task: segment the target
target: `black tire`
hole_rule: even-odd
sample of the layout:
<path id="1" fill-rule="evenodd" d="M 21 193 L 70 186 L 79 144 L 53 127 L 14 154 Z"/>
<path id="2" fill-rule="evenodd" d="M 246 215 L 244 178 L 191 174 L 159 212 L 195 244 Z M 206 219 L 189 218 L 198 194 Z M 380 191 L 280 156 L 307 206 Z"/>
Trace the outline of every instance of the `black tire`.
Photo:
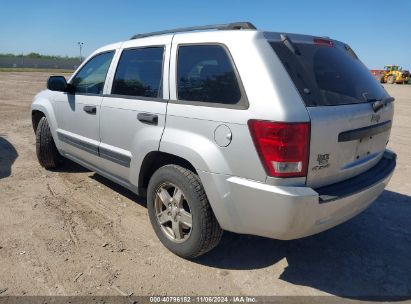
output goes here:
<path id="1" fill-rule="evenodd" d="M 42 117 L 37 127 L 36 132 L 36 152 L 38 160 L 41 166 L 47 169 L 55 169 L 61 166 L 63 158 L 59 153 L 54 142 L 46 117 Z"/>
<path id="2" fill-rule="evenodd" d="M 395 76 L 393 75 L 391 75 L 387 77 L 387 83 L 392 84 L 396 83 L 395 82 Z"/>
<path id="3" fill-rule="evenodd" d="M 167 165 L 158 169 L 151 178 L 149 183 L 147 195 L 147 205 L 150 221 L 157 236 L 163 244 L 166 247 L 172 252 L 181 257 L 189 259 L 203 255 L 217 246 L 222 236 L 223 232 L 210 206 L 205 192 L 198 175 L 187 169 L 177 165 Z M 177 242 L 170 239 L 163 230 L 157 216 L 155 205 L 155 200 L 158 190 L 166 183 L 171 183 L 180 188 L 189 207 L 192 218 L 191 232 L 187 239 L 181 242 Z"/>

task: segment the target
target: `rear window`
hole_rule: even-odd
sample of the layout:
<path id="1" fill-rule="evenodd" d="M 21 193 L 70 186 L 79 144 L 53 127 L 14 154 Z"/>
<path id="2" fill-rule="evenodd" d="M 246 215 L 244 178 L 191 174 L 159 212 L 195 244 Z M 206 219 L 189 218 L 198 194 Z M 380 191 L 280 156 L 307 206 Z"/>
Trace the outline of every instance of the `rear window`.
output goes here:
<path id="1" fill-rule="evenodd" d="M 177 81 L 178 97 L 181 100 L 225 104 L 232 105 L 237 104 L 241 98 L 241 91 L 236 76 L 234 68 L 226 51 L 221 45 L 190 45 L 188 46 L 180 46 L 178 53 Z"/>
<path id="2" fill-rule="evenodd" d="M 304 43 L 293 43 L 294 48 L 299 51 L 296 54 L 282 42 L 272 42 L 271 45 L 286 69 L 300 93 L 304 101 L 306 106 L 326 106 L 352 104 L 362 103 L 382 99 L 388 95 L 383 88 L 374 78 L 366 67 L 349 47 L 338 44 L 332 46 Z"/>

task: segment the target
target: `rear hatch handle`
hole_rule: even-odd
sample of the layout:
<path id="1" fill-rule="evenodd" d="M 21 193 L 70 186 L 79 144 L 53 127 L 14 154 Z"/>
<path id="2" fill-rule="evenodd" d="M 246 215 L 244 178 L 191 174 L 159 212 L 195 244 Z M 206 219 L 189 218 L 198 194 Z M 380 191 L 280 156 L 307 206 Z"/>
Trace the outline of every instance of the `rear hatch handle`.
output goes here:
<path id="1" fill-rule="evenodd" d="M 392 124 L 391 120 L 390 120 L 378 124 L 360 128 L 342 132 L 338 136 L 338 142 L 344 142 L 362 139 L 363 138 L 373 136 L 387 131 L 391 129 L 392 125 Z"/>

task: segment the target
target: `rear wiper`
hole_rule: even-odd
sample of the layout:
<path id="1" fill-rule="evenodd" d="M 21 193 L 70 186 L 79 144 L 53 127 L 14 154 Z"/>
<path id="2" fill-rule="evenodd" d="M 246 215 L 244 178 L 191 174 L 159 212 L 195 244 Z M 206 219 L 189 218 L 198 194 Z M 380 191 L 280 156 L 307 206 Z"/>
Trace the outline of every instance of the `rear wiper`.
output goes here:
<path id="1" fill-rule="evenodd" d="M 393 97 L 387 97 L 379 100 L 375 99 L 368 99 L 367 102 L 373 102 L 372 104 L 372 108 L 374 112 L 378 112 L 378 111 L 389 103 L 394 101 L 396 99 Z"/>
<path id="2" fill-rule="evenodd" d="M 281 40 L 285 45 L 293 54 L 297 55 L 301 55 L 301 52 L 299 50 L 290 39 L 287 35 L 283 34 L 280 34 Z"/>

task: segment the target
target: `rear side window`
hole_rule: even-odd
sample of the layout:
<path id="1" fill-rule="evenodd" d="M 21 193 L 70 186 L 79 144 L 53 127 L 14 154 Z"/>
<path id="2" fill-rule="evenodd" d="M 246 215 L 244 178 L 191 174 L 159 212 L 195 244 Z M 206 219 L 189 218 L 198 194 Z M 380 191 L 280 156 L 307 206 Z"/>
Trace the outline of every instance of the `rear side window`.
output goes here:
<path id="1" fill-rule="evenodd" d="M 233 105 L 238 103 L 241 98 L 241 93 L 239 85 L 233 65 L 224 47 L 220 45 L 190 45 L 188 46 L 180 46 L 178 52 L 177 78 L 178 96 L 179 100 L 215 103 Z"/>
<path id="2" fill-rule="evenodd" d="M 294 47 L 300 52 L 297 54 L 291 50 L 282 42 L 272 42 L 271 45 L 283 64 L 300 93 L 304 101 L 306 106 L 327 106 L 362 103 L 385 98 L 387 94 L 380 84 L 376 81 L 369 71 L 350 48 L 339 43 L 334 43 L 330 45 L 326 45 L 305 43 L 293 43 Z"/>
<path id="3" fill-rule="evenodd" d="M 164 47 L 147 47 L 149 48 L 132 49 L 124 50 L 119 61 L 116 73 L 113 81 L 112 94 L 140 97 L 148 97 L 157 98 L 162 97 L 161 88 Z"/>
<path id="4" fill-rule="evenodd" d="M 75 76 L 71 82 L 73 86 L 76 93 L 97 94 L 102 94 L 107 73 L 114 54 L 114 51 L 102 53 L 95 56 L 87 62 Z"/>

